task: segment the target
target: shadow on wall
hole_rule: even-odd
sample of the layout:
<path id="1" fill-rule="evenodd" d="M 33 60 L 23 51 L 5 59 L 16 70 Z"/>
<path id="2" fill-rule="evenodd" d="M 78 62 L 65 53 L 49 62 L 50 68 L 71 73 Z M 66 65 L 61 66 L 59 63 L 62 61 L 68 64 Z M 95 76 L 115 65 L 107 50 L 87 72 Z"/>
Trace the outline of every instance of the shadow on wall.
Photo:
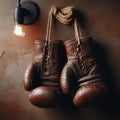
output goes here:
<path id="1" fill-rule="evenodd" d="M 79 107 L 78 108 L 74 106 L 70 100 L 72 98 L 66 98 L 66 102 L 65 100 L 62 106 L 61 104 L 61 107 L 53 108 L 54 113 L 56 110 L 56 115 L 60 116 L 60 114 L 62 115 L 58 120 L 62 118 L 62 116 L 69 118 L 66 116 L 69 116 L 70 120 L 78 120 L 78 118 L 81 118 L 83 120 L 90 120 L 88 119 L 97 120 L 95 119 L 100 120 L 118 120 L 119 117 L 120 119 L 120 109 L 119 111 L 120 105 L 120 96 L 118 95 L 114 81 L 114 78 L 111 73 L 112 71 L 109 66 L 109 63 L 107 57 L 106 52 L 103 47 L 99 44 L 95 42 L 94 41 L 94 46 L 96 53 L 96 57 L 98 61 L 98 65 L 99 64 L 104 77 L 105 82 L 104 80 L 106 86 L 107 86 L 108 91 L 108 95 L 102 99 L 101 98 L 100 102 L 90 104 L 85 106 Z"/>
<path id="2" fill-rule="evenodd" d="M 115 108 L 119 108 L 120 104 L 119 102 L 120 100 L 120 96 L 117 91 L 117 89 L 115 83 L 115 79 L 112 73 L 112 69 L 110 68 L 109 61 L 107 57 L 107 54 L 104 47 L 95 41 L 104 41 L 102 40 L 93 40 L 93 46 L 96 52 L 96 56 L 98 63 L 100 66 L 102 72 L 105 79 L 105 81 L 104 81 L 108 89 L 109 93 L 109 95 L 107 103 L 111 102 L 110 103 L 111 105 L 117 107 Z M 76 16 L 78 17 L 80 25 L 83 35 L 83 36 L 87 36 L 87 35 L 89 32 L 89 28 L 87 24 L 88 23 L 86 18 L 82 12 L 78 10 L 76 10 Z"/>
<path id="3" fill-rule="evenodd" d="M 80 119 L 86 118 L 85 117 L 85 116 L 87 117 L 85 113 L 86 110 L 85 109 L 89 107 L 94 111 L 92 114 L 97 113 L 97 112 L 102 114 L 100 115 L 104 115 L 107 116 L 106 120 L 118 120 L 116 119 L 120 118 L 120 109 L 119 111 L 120 105 L 120 96 L 117 91 L 117 89 L 115 83 L 115 79 L 112 73 L 112 69 L 110 68 L 109 61 L 107 57 L 107 54 L 104 47 L 98 43 L 94 41 L 93 42 L 96 53 L 96 57 L 101 70 L 104 78 L 104 82 L 107 87 L 108 91 L 108 95 L 102 100 L 99 101 L 101 101 L 100 105 L 99 103 L 93 104 L 88 105 L 90 106 L 86 106 L 82 108 L 75 108 L 69 98 L 67 98 L 65 103 L 64 108 L 62 107 L 58 110 L 58 109 L 56 110 L 60 111 L 60 112 L 64 110 L 64 114 L 66 114 L 66 110 L 67 112 L 71 116 L 71 120 L 73 115 L 74 117 L 75 115 L 77 120 L 78 116 L 82 116 L 84 117 Z M 83 33 L 83 36 L 87 34 L 83 32 L 87 29 L 88 30 L 87 22 L 84 15 L 79 11 L 77 11 L 76 15 L 79 16 L 79 22 L 81 26 L 81 29 Z M 90 110 L 91 109 L 87 110 L 87 115 L 90 114 Z M 71 115 L 70 113 L 72 113 L 72 116 Z M 93 120 L 95 119 L 94 117 Z M 103 119 L 105 119 L 104 117 Z"/>
<path id="4" fill-rule="evenodd" d="M 103 105 L 103 106 L 100 105 L 99 107 L 103 108 L 101 109 L 102 111 L 106 110 L 114 114 L 114 113 L 117 114 L 119 112 L 120 114 L 120 109 L 119 111 L 120 106 L 120 96 L 118 92 L 117 93 L 117 88 L 115 84 L 115 79 L 112 73 L 112 69 L 110 68 L 109 61 L 107 57 L 107 55 L 105 49 L 99 44 L 95 42 L 94 43 L 94 47 L 96 51 L 96 56 L 102 72 L 104 77 L 104 80 L 106 81 L 104 81 L 107 87 L 108 91 L 108 95 L 104 104 Z"/>
<path id="5" fill-rule="evenodd" d="M 98 104 L 94 106 L 97 106 L 100 111 L 103 112 L 107 113 L 111 113 L 111 115 L 113 115 L 117 117 L 119 114 L 117 113 L 120 113 L 120 109 L 119 111 L 120 105 L 120 96 L 117 91 L 117 88 L 115 84 L 115 79 L 112 73 L 112 69 L 110 68 L 109 61 L 107 57 L 107 54 L 104 47 L 98 43 L 94 41 L 104 41 L 102 40 L 93 40 L 93 46 L 96 52 L 96 58 L 99 65 L 101 69 L 102 73 L 104 77 L 104 81 L 106 86 L 107 86 L 108 92 L 108 96 L 106 96 L 106 98 L 104 100 L 103 104 Z M 87 22 L 85 17 L 84 14 L 83 14 L 79 11 L 78 11 L 77 15 L 81 17 L 79 17 L 79 22 L 81 23 L 83 28 L 84 28 L 85 32 L 89 31 L 88 30 L 88 25 L 86 24 Z"/>

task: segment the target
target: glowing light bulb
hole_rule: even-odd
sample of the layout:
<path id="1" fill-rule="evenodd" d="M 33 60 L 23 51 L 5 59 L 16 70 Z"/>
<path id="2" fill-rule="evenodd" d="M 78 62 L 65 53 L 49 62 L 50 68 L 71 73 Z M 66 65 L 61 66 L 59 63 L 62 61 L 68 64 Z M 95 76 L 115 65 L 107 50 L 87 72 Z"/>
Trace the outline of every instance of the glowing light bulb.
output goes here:
<path id="1" fill-rule="evenodd" d="M 19 36 L 24 37 L 25 35 L 25 34 L 22 29 L 22 26 L 20 25 L 15 25 L 14 31 L 13 31 L 16 36 Z"/>

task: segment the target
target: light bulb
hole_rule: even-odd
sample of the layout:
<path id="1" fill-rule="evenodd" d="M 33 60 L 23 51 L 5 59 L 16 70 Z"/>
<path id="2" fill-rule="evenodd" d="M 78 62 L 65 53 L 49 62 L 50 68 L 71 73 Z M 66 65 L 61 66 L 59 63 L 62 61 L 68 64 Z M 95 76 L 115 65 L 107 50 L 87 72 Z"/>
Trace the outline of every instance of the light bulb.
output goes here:
<path id="1" fill-rule="evenodd" d="M 22 26 L 20 25 L 15 25 L 14 30 L 15 31 L 13 31 L 16 36 L 19 36 L 24 37 L 25 35 L 25 34 L 22 29 Z"/>

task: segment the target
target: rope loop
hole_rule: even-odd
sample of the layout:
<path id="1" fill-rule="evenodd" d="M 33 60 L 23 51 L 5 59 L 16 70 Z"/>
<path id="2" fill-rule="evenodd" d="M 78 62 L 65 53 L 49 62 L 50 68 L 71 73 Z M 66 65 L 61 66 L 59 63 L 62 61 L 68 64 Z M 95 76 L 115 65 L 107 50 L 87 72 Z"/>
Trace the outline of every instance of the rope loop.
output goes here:
<path id="1" fill-rule="evenodd" d="M 53 14 L 57 19 L 58 20 L 62 23 L 65 24 L 69 24 L 73 21 L 74 17 L 74 8 L 76 7 L 72 6 L 69 6 L 62 9 L 60 9 L 54 6 L 53 13 Z"/>
<path id="2" fill-rule="evenodd" d="M 46 39 L 47 43 L 49 43 L 51 35 L 52 27 L 53 17 L 54 17 L 59 21 L 64 24 L 71 24 L 73 23 L 75 34 L 75 38 L 77 41 L 78 45 L 82 44 L 81 43 L 81 41 L 80 41 L 82 37 L 82 33 L 79 22 L 78 21 L 78 17 L 75 12 L 76 12 L 76 10 L 74 6 L 69 6 L 61 9 L 55 6 L 52 6 L 49 12 L 47 27 L 46 35 Z"/>

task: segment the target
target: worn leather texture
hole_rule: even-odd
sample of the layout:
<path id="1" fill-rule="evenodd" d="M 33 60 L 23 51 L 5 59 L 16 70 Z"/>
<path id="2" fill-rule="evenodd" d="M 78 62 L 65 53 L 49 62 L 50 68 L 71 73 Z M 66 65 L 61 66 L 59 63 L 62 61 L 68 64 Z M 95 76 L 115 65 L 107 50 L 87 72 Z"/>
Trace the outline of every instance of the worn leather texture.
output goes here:
<path id="1" fill-rule="evenodd" d="M 29 99 L 31 102 L 31 103 L 40 107 L 51 107 L 55 105 L 60 102 L 60 99 L 62 99 L 62 94 L 60 88 L 60 74 L 63 67 L 66 61 L 65 50 L 62 41 L 57 40 L 51 41 L 50 42 L 47 46 L 45 41 L 42 41 L 36 40 L 35 45 L 36 43 L 35 50 L 35 54 L 36 54 L 33 61 L 28 67 L 25 73 L 24 80 L 24 86 L 26 90 L 31 91 L 30 96 L 29 94 Z"/>
<path id="2" fill-rule="evenodd" d="M 62 91 L 66 94 L 70 94 L 72 93 L 73 98 L 73 102 L 75 105 L 76 106 L 80 106 L 91 102 L 95 99 L 99 98 L 107 92 L 106 88 L 104 84 L 104 80 L 102 76 L 102 74 L 99 69 L 99 66 L 96 60 L 95 55 L 95 50 L 93 50 L 92 42 L 92 38 L 81 38 L 81 43 L 78 49 L 77 43 L 75 39 L 66 41 L 65 44 L 67 55 L 68 61 L 63 69 L 61 74 L 61 78 L 60 83 L 61 81 L 61 87 Z"/>

